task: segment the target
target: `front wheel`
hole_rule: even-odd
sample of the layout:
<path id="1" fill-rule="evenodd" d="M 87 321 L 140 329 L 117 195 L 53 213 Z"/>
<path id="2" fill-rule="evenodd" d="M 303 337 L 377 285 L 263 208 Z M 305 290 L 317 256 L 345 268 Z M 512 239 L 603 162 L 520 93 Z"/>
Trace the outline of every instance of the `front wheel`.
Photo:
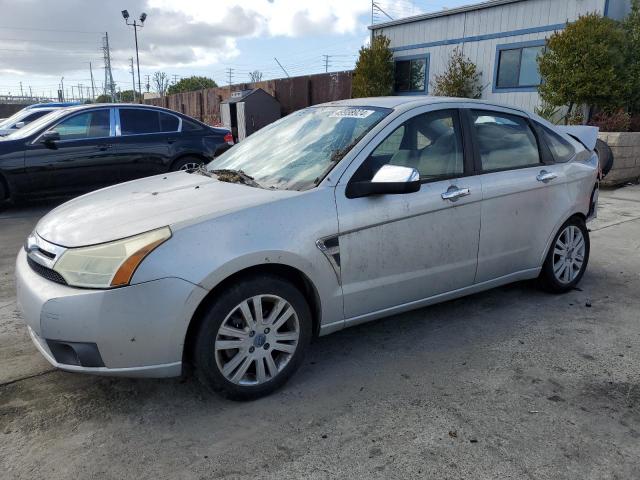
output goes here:
<path id="1" fill-rule="evenodd" d="M 560 229 L 553 241 L 542 269 L 539 279 L 543 288 L 553 293 L 564 293 L 574 288 L 580 281 L 587 267 L 590 251 L 590 242 L 588 230 L 584 221 L 578 217 L 571 217 Z"/>
<path id="2" fill-rule="evenodd" d="M 205 315 L 195 345 L 194 358 L 199 378 L 205 385 L 231 399 L 244 400 L 253 399 L 269 394 L 284 384 L 300 366 L 311 338 L 312 324 L 310 309 L 302 293 L 293 285 L 279 277 L 270 275 L 261 275 L 248 278 L 222 292 Z"/>

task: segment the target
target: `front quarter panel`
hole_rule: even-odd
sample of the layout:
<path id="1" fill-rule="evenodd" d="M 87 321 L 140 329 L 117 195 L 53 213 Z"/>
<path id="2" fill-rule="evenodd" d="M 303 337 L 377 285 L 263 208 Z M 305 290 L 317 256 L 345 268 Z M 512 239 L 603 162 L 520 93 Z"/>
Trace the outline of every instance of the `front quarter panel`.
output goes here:
<path id="1" fill-rule="evenodd" d="M 335 324 L 339 328 L 343 319 L 342 292 L 337 273 L 329 261 L 316 245 L 318 239 L 334 235 L 339 231 L 332 188 L 316 188 L 311 190 L 224 216 L 185 226 L 173 227 L 173 237 L 150 255 L 142 264 L 134 276 L 133 283 L 139 283 L 167 277 L 178 277 L 210 290 L 230 276 L 247 268 L 263 265 L 278 264 L 289 266 L 299 270 L 311 281 L 321 302 L 321 325 Z"/>

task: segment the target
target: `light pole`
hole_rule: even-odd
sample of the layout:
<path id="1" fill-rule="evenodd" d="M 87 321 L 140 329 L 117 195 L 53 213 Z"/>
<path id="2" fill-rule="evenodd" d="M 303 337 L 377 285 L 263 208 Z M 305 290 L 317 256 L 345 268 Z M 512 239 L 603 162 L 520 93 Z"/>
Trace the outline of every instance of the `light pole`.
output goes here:
<path id="1" fill-rule="evenodd" d="M 134 28 L 134 32 L 136 53 L 137 70 L 138 78 L 138 89 L 140 97 L 142 96 L 141 82 L 139 62 L 138 42 L 137 35 L 137 28 L 143 28 L 147 15 L 146 13 L 142 13 L 139 18 L 139 23 L 134 19 L 133 23 L 129 23 L 129 12 L 126 10 L 124 10 L 121 12 L 126 24 Z M 136 93 L 134 86 L 134 97 Z"/>

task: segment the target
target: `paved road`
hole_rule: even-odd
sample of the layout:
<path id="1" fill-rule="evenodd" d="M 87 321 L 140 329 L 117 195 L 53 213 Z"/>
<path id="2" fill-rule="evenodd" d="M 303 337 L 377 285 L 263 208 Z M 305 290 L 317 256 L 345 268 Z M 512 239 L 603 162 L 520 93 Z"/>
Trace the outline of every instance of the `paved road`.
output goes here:
<path id="1" fill-rule="evenodd" d="M 39 217 L 54 205 L 43 204 L 11 209 L 0 215 L 0 477 L 8 479 L 128 478 L 145 479 L 254 478 L 292 479 L 309 478 L 627 479 L 640 477 L 640 186 L 603 193 L 600 217 L 592 226 L 592 259 L 580 289 L 563 296 L 546 295 L 527 284 L 517 284 L 347 330 L 315 341 L 304 366 L 283 391 L 253 403 L 235 403 L 210 395 L 192 379 L 140 380 L 98 378 L 52 371 L 29 341 L 15 309 L 13 263 L 16 251 Z"/>

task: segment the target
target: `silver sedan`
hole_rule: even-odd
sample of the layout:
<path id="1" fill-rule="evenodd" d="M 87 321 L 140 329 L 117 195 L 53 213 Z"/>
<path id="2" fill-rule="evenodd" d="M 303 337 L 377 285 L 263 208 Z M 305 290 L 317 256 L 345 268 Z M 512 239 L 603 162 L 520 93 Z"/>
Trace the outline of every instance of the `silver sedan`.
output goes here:
<path id="1" fill-rule="evenodd" d="M 423 97 L 393 97 L 335 102 L 301 110 L 259 131 L 209 164 L 206 168 L 151 177 L 107 188 L 69 201 L 43 217 L 17 257 L 18 300 L 34 344 L 51 364 L 68 371 L 112 375 L 160 377 L 181 375 L 184 364 L 192 364 L 204 384 L 231 398 L 254 398 L 279 388 L 298 368 L 312 338 L 375 319 L 474 293 L 515 281 L 538 278 L 545 290 L 560 293 L 573 289 L 586 271 L 590 245 L 586 222 L 596 214 L 598 163 L 594 148 L 598 130 L 587 127 L 559 128 L 522 110 L 477 101 Z"/>

